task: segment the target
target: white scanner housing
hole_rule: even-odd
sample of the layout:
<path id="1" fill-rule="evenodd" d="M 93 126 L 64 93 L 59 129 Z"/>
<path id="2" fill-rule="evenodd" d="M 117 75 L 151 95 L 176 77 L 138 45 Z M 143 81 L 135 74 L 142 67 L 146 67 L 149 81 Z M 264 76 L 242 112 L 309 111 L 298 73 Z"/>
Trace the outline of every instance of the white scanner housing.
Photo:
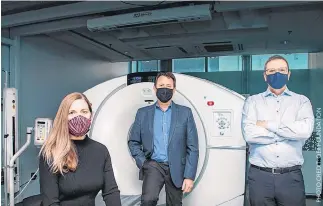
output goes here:
<path id="1" fill-rule="evenodd" d="M 197 128 L 199 141 L 199 160 L 194 190 L 183 198 L 183 206 L 195 206 L 199 205 L 208 206 L 212 205 L 231 206 L 240 206 L 244 205 L 246 158 L 246 143 L 243 138 L 241 130 L 241 120 L 244 97 L 224 87 L 205 80 L 182 74 L 175 74 L 177 88 L 173 99 L 175 103 L 191 107 Z M 84 92 L 91 102 L 94 111 L 92 127 L 90 133 L 91 138 L 105 145 L 110 153 L 116 180 L 120 190 L 123 205 L 140 205 L 140 199 L 143 182 L 138 179 L 139 170 L 130 154 L 127 143 L 129 130 L 134 121 L 137 110 L 142 107 L 152 104 L 156 101 L 152 83 L 157 73 L 134 73 L 107 81 Z M 157 205 L 165 205 L 166 200 L 163 188 Z M 104 205 L 101 194 L 96 197 L 96 206 Z"/>

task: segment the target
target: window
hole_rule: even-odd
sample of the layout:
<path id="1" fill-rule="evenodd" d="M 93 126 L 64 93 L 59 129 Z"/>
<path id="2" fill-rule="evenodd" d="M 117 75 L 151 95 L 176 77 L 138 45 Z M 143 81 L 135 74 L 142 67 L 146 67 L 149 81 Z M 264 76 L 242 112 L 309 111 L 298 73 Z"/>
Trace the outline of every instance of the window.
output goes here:
<path id="1" fill-rule="evenodd" d="M 156 71 L 160 71 L 160 61 L 158 60 L 153 60 L 149 61 L 138 61 L 138 72 L 143 72 Z"/>
<path id="2" fill-rule="evenodd" d="M 172 64 L 173 72 L 179 73 L 192 72 L 205 72 L 205 58 L 203 57 L 199 57 L 201 58 L 192 58 L 178 59 L 174 59 L 172 60 Z"/>
<path id="3" fill-rule="evenodd" d="M 289 67 L 291 70 L 296 69 L 308 69 L 308 53 L 296 53 L 292 54 L 278 54 L 284 57 L 288 61 Z M 264 70 L 264 66 L 266 62 L 271 56 L 276 55 L 274 54 L 264 54 L 262 55 L 252 55 L 252 70 Z"/>
<path id="4" fill-rule="evenodd" d="M 137 62 L 135 61 L 131 61 L 129 64 L 129 73 L 133 73 L 137 72 Z"/>
<path id="5" fill-rule="evenodd" d="M 208 72 L 227 71 L 242 71 L 242 56 L 221 56 L 217 57 L 208 57 Z"/>

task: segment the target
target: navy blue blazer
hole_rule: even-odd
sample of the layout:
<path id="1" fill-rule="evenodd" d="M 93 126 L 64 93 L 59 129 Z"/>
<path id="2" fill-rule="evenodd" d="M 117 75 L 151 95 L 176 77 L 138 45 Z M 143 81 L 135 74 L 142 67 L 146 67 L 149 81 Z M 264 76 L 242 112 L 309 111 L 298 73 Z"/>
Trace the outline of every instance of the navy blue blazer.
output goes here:
<path id="1" fill-rule="evenodd" d="M 191 109 L 185 106 L 179 105 L 173 102 L 172 107 L 171 123 L 168 150 L 168 161 L 172 180 L 175 186 L 180 187 L 182 186 L 184 178 L 195 180 L 199 155 L 198 137 L 197 130 Z M 155 104 L 141 108 L 137 112 L 136 117 L 131 129 L 128 142 L 128 145 L 132 156 L 135 160 L 138 168 L 140 169 L 139 174 L 139 179 L 143 181 L 143 174 L 142 167 L 146 159 L 150 159 L 153 153 L 153 142 L 154 133 L 153 135 L 154 117 L 156 102 Z"/>

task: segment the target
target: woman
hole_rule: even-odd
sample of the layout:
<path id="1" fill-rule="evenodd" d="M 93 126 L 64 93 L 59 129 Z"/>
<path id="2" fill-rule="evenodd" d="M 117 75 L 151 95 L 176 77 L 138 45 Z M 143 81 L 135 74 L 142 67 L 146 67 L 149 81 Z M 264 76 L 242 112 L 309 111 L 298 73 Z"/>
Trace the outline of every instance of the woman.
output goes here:
<path id="1" fill-rule="evenodd" d="M 120 192 L 116 183 L 109 153 L 105 146 L 89 138 L 86 134 L 89 130 L 91 123 L 92 108 L 87 98 L 82 93 L 73 93 L 66 96 L 61 103 L 59 108 L 50 134 L 40 152 L 40 162 L 39 166 L 40 178 L 40 190 L 43 198 L 42 202 L 44 206 L 95 206 L 95 198 L 100 190 L 102 190 L 102 196 L 107 206 L 121 206 L 120 196 Z"/>

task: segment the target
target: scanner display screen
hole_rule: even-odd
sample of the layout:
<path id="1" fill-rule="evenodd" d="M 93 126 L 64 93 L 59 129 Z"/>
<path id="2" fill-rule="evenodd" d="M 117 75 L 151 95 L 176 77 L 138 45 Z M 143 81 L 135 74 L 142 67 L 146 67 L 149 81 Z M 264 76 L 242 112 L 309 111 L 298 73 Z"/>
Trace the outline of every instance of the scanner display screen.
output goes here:
<path id="1" fill-rule="evenodd" d="M 136 84 L 136 83 L 149 82 L 155 82 L 156 77 L 158 73 L 159 72 L 138 72 L 136 73 L 132 73 L 127 75 L 127 85 Z"/>

